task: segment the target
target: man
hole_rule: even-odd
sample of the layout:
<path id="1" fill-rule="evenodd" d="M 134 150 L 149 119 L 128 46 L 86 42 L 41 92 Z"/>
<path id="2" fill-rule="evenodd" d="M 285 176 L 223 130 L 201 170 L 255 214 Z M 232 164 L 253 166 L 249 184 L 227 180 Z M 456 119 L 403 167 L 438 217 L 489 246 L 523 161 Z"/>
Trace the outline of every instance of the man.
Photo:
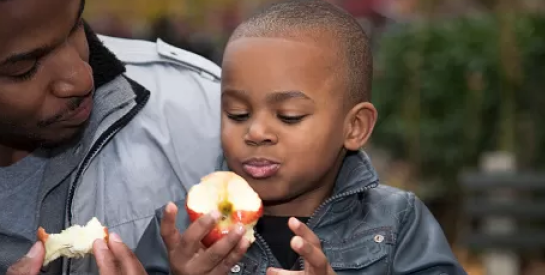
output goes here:
<path id="1" fill-rule="evenodd" d="M 134 248 L 156 209 L 168 202 L 183 198 L 189 186 L 198 182 L 200 177 L 212 171 L 220 152 L 219 132 L 220 120 L 220 68 L 205 59 L 161 42 L 154 43 L 96 36 L 81 18 L 85 0 L 0 0 L 0 210 L 0 274 L 35 274 L 43 258 L 43 246 L 39 243 L 33 247 L 37 226 L 54 233 L 74 224 L 84 224 L 95 216 L 113 232 L 119 234 L 128 251 Z M 93 256 L 78 260 L 57 259 L 44 269 L 44 274 L 86 274 L 98 272 Z"/>

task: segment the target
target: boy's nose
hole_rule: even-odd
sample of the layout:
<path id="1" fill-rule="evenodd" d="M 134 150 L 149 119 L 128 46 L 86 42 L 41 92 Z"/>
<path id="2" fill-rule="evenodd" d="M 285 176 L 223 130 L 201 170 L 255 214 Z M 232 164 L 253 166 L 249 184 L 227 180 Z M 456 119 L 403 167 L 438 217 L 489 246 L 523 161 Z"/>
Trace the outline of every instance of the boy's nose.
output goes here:
<path id="1" fill-rule="evenodd" d="M 264 123 L 253 122 L 250 126 L 244 138 L 247 145 L 253 146 L 268 145 L 272 145 L 277 143 L 278 137 L 271 131 L 266 127 Z"/>

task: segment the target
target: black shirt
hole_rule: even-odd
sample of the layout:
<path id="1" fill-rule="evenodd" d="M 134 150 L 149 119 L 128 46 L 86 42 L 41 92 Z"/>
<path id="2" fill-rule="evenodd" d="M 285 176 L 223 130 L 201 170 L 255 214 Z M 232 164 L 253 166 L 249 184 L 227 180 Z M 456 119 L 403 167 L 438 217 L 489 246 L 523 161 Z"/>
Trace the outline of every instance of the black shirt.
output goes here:
<path id="1" fill-rule="evenodd" d="M 256 231 L 262 236 L 276 258 L 284 269 L 291 269 L 294 265 L 299 257 L 299 255 L 290 247 L 290 242 L 294 234 L 289 227 L 288 224 L 289 217 L 265 216 L 261 217 L 256 226 Z M 305 224 L 309 218 L 305 217 L 295 217 Z"/>

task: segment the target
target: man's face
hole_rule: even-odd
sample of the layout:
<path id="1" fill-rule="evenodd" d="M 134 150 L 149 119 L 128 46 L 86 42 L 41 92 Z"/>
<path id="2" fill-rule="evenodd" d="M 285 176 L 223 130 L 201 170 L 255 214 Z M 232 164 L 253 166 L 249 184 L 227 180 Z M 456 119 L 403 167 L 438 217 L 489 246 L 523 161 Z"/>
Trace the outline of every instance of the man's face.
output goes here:
<path id="1" fill-rule="evenodd" d="M 334 53 L 310 43 L 276 38 L 241 38 L 227 45 L 223 62 L 222 95 L 222 122 L 221 139 L 227 162 L 232 170 L 246 179 L 264 201 L 271 202 L 310 198 L 311 194 L 324 190 L 334 181 L 335 166 L 341 157 L 344 139 L 343 133 L 345 113 L 342 108 L 343 104 L 343 86 L 335 75 Z"/>
<path id="2" fill-rule="evenodd" d="M 93 77 L 91 68 L 88 63 L 89 51 L 81 19 L 82 4 L 81 0 L 0 0 L 0 144 L 7 146 L 23 146 L 40 144 L 47 145 L 57 145 L 70 139 L 80 132 L 89 118 L 92 106 Z"/>

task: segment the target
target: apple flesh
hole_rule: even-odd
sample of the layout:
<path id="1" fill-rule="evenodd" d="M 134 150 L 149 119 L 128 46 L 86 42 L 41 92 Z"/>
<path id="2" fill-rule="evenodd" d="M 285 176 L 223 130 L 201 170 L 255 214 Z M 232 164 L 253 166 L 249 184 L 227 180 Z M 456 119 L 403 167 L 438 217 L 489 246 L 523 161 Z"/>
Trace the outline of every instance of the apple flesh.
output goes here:
<path id="1" fill-rule="evenodd" d="M 99 222 L 97 218 L 93 218 L 84 226 L 74 225 L 62 231 L 58 234 L 49 234 L 40 226 L 37 232 L 37 238 L 44 244 L 45 250 L 45 255 L 43 265 L 45 267 L 51 262 L 61 257 L 72 258 L 82 258 L 88 254 L 92 254 L 92 247 L 95 240 L 102 239 L 108 243 L 108 229 Z"/>
<path id="2" fill-rule="evenodd" d="M 215 210 L 221 212 L 221 217 L 218 223 L 205 237 L 202 241 L 203 245 L 207 247 L 211 246 L 217 241 L 234 229 L 237 224 L 243 225 L 246 230 L 244 237 L 251 243 L 255 242 L 254 228 L 263 213 L 263 207 L 262 202 L 258 195 L 243 178 L 232 172 L 225 172 L 216 172 L 202 178 L 200 183 L 191 187 L 186 198 L 186 209 L 190 219 L 192 222 L 205 215 Z"/>

